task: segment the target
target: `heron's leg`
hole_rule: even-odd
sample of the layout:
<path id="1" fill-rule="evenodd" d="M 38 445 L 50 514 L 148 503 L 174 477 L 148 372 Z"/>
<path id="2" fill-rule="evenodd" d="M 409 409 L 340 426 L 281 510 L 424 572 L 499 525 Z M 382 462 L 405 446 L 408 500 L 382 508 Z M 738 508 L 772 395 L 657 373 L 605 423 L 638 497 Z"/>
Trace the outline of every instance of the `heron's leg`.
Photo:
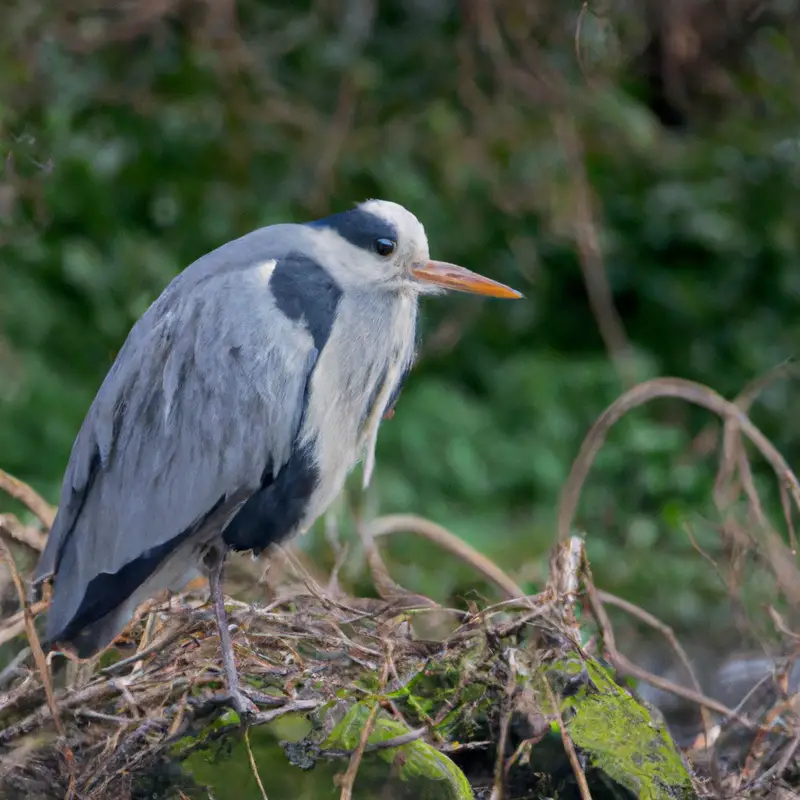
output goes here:
<path id="1" fill-rule="evenodd" d="M 220 639 L 220 646 L 226 682 L 230 700 L 234 708 L 242 718 L 253 714 L 258 710 L 253 703 L 240 688 L 238 675 L 235 663 L 233 646 L 224 604 L 223 585 L 224 553 L 211 553 L 209 576 L 210 592 Z"/>

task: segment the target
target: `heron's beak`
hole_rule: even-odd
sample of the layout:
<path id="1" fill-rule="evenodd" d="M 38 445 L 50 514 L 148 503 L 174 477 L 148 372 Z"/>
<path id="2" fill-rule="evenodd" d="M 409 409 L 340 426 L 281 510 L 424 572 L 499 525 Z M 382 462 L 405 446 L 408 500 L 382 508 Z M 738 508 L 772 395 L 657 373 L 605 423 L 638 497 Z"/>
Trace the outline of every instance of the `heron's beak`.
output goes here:
<path id="1" fill-rule="evenodd" d="M 517 299 L 524 297 L 521 293 L 507 286 L 464 268 L 450 263 L 438 261 L 430 261 L 426 263 L 414 266 L 411 271 L 416 279 L 437 285 L 447 289 L 489 296 L 501 298 Z"/>

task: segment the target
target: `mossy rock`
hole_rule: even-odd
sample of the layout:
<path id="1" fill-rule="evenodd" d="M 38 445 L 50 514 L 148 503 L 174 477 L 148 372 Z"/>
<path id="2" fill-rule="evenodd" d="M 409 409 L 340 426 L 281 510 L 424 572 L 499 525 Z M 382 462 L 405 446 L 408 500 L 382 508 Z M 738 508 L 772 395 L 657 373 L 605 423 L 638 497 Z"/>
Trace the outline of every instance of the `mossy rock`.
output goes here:
<path id="1" fill-rule="evenodd" d="M 373 751 L 374 755 L 390 765 L 392 773 L 401 781 L 419 786 L 415 796 L 423 800 L 473 800 L 474 795 L 465 775 L 447 756 L 422 740 L 417 740 L 401 746 Z M 355 749 L 358 745 L 371 712 L 370 706 L 365 702 L 359 702 L 350 709 L 343 719 L 334 729 L 325 744 L 327 748 Z M 400 722 L 391 718 L 382 710 L 378 710 L 367 738 L 367 746 L 376 745 L 407 733 L 409 729 Z"/>
<path id="2" fill-rule="evenodd" d="M 587 756 L 589 764 L 642 800 L 689 800 L 696 797 L 690 774 L 682 756 L 663 723 L 656 720 L 648 710 L 614 681 L 608 670 L 592 659 L 583 660 L 575 656 L 558 662 L 558 671 L 562 674 L 586 671 L 587 678 L 576 692 L 562 700 L 561 709 L 569 735 L 577 747 Z"/>

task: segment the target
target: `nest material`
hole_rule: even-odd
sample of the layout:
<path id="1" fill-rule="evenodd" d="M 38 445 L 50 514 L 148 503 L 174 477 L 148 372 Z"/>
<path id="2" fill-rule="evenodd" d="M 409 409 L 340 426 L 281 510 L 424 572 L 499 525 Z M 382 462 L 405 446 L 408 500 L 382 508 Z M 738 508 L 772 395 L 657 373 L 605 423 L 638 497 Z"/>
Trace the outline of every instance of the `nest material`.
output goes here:
<path id="1" fill-rule="evenodd" d="M 579 645 L 585 637 L 575 615 L 575 602 L 585 596 L 612 652 L 613 636 L 599 600 L 612 598 L 594 588 L 581 539 L 574 537 L 553 550 L 547 587 L 541 594 L 527 597 L 505 577 L 493 576 L 509 599 L 483 609 L 464 611 L 442 608 L 426 598 L 408 593 L 391 580 L 373 542 L 392 528 L 392 520 L 383 519 L 363 539 L 381 599 L 353 598 L 338 590 L 334 579 L 327 590 L 295 564 L 294 579 L 268 607 L 228 600 L 239 671 L 260 710 L 252 726 L 266 725 L 288 715 L 307 715 L 314 729 L 305 740 L 284 748 L 289 763 L 307 770 L 321 759 L 339 759 L 343 770 L 341 798 L 349 798 L 362 756 L 374 749 L 399 751 L 419 741 L 462 767 L 476 798 L 502 796 L 510 799 L 549 796 L 599 797 L 606 783 L 617 785 L 616 797 L 642 786 L 639 765 L 646 758 L 658 798 L 714 797 L 704 743 L 692 752 L 702 770 L 692 776 L 664 728 Z M 91 800 L 183 797 L 181 760 L 241 733 L 240 720 L 225 707 L 218 637 L 212 614 L 201 598 L 191 592 L 150 607 L 106 653 L 89 663 L 62 662 L 56 672 L 56 726 L 38 670 L 17 667 L 0 709 L 0 796 L 7 798 L 83 798 Z M 747 735 L 739 751 L 751 751 L 755 736 L 763 775 L 781 776 L 794 753 L 785 736 L 769 737 L 749 720 L 722 706 L 729 727 Z M 335 737 L 337 726 L 355 710 L 364 710 L 356 738 Z M 781 784 L 765 780 L 741 797 L 772 797 Z M 394 733 L 375 742 L 370 728 L 387 728 L 387 720 L 395 720 Z M 559 753 L 545 747 L 554 722 L 560 735 Z M 477 555 L 461 553 L 486 575 L 492 571 Z M 741 771 L 733 769 L 720 780 L 741 787 Z M 631 740 L 636 746 L 623 756 L 614 740 Z M 715 701 L 698 695 L 697 702 L 715 708 Z M 654 751 L 668 758 L 656 764 Z"/>
<path id="2" fill-rule="evenodd" d="M 558 573 L 543 594 L 469 613 L 427 605 L 352 598 L 326 593 L 311 579 L 288 588 L 283 598 L 266 607 L 228 601 L 238 664 L 261 711 L 253 724 L 264 724 L 289 713 L 326 710 L 325 735 L 354 701 L 353 688 L 372 680 L 384 694 L 403 687 L 416 675 L 446 669 L 461 676 L 449 692 L 450 708 L 442 704 L 441 717 L 459 705 L 459 692 L 478 679 L 486 689 L 479 701 L 496 716 L 480 726 L 470 719 L 470 704 L 464 705 L 448 727 L 466 738 L 481 726 L 483 734 L 496 735 L 501 724 L 496 701 L 507 694 L 509 674 L 532 671 L 574 649 L 575 623 L 571 610 L 576 576 Z M 49 797 L 116 798 L 131 796 L 137 778 L 152 771 L 174 743 L 208 726 L 224 712 L 218 637 L 212 616 L 197 598 L 187 595 L 152 610 L 126 633 L 125 638 L 93 664 L 69 665 L 58 678 L 71 684 L 56 690 L 56 702 L 66 739 L 57 742 L 43 684 L 35 671 L 23 671 L 8 694 L 0 714 L 0 745 L 3 755 L 0 789 L 3 797 Z M 428 737 L 442 719 L 421 719 L 417 712 L 410 723 L 396 702 L 392 710 L 408 727 L 407 741 Z M 423 640 L 414 635 L 414 627 L 422 617 L 428 630 L 447 631 L 441 638 Z M 527 699 L 527 722 L 541 727 L 544 716 Z M 459 749 L 435 733 L 432 740 L 447 753 Z M 238 728 L 238 720 L 215 728 L 215 738 Z M 522 698 L 514 711 L 522 711 Z M 121 658 L 126 649 L 136 651 Z"/>

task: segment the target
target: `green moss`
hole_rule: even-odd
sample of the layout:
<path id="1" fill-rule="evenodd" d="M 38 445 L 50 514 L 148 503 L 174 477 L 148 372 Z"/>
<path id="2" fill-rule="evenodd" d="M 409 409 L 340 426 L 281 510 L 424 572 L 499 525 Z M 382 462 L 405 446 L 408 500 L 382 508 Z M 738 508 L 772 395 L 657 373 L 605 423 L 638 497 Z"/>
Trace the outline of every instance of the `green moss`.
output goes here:
<path id="1" fill-rule="evenodd" d="M 588 755 L 591 764 L 643 800 L 682 800 L 696 797 L 688 771 L 680 754 L 665 727 L 651 716 L 647 709 L 616 684 L 606 669 L 592 659 L 581 663 L 577 658 L 560 661 L 557 668 L 573 675 L 577 666 L 588 671 L 590 682 L 574 695 L 563 700 L 562 709 L 569 734 L 576 745 Z"/>
<path id="2" fill-rule="evenodd" d="M 101 654 L 98 664 L 98 669 L 100 670 L 105 669 L 117 662 L 121 660 L 122 657 L 120 651 L 114 648 L 109 648 Z"/>
<path id="3" fill-rule="evenodd" d="M 446 756 L 427 743 L 419 740 L 398 747 L 375 751 L 375 755 L 392 766 L 401 780 L 431 782 L 435 784 L 435 794 L 427 794 L 442 800 L 472 800 L 473 794 L 468 781 L 460 769 Z M 331 733 L 323 747 L 351 750 L 357 747 L 361 738 L 364 726 L 372 710 L 367 702 L 360 702 L 353 706 Z M 410 732 L 406 726 L 390 717 L 381 710 L 376 716 L 366 742 L 371 746 Z"/>
<path id="4" fill-rule="evenodd" d="M 482 721 L 486 710 L 492 702 L 489 691 L 491 683 L 485 675 L 485 668 L 478 669 L 470 658 L 461 655 L 421 664 L 418 672 L 400 689 L 386 696 L 398 704 L 407 719 L 415 724 L 430 725 L 443 707 L 448 706 L 452 708 L 435 727 L 448 738 L 468 738 L 468 734 L 476 728 L 476 722 Z"/>

